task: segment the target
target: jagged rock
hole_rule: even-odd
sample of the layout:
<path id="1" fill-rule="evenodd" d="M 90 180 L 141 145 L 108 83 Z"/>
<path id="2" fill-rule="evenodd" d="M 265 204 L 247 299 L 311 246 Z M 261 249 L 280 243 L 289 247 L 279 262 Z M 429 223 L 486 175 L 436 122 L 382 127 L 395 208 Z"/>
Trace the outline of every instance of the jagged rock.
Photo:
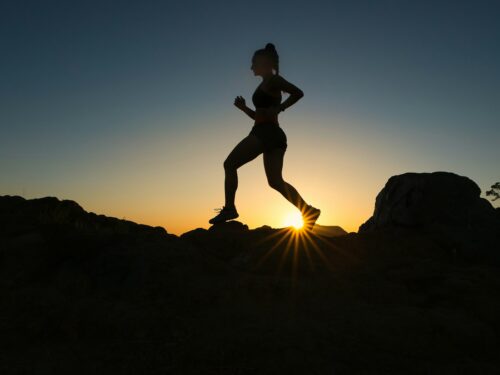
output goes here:
<path id="1" fill-rule="evenodd" d="M 254 229 L 255 230 L 266 232 L 269 232 L 275 229 L 268 225 L 263 225 Z"/>
<path id="2" fill-rule="evenodd" d="M 45 197 L 26 200 L 21 196 L 0 196 L 0 235 L 12 237 L 31 231 L 42 231 L 46 234 L 57 232 L 64 233 L 68 236 L 77 236 L 84 235 L 101 236 L 127 234 L 154 234 L 171 238 L 177 238 L 177 236 L 170 234 L 161 226 L 154 227 L 125 220 L 85 211 L 78 203 L 70 200 L 60 200 L 55 197 Z"/>
<path id="3" fill-rule="evenodd" d="M 323 236 L 326 237 L 334 237 L 346 235 L 347 233 L 344 229 L 339 226 L 327 226 L 316 224 L 313 228 L 312 232 L 317 235 Z"/>
<path id="4" fill-rule="evenodd" d="M 238 233 L 247 232 L 249 229 L 247 225 L 239 221 L 235 220 L 231 220 L 229 221 L 215 224 L 211 226 L 208 230 L 212 232 L 227 233 Z"/>
<path id="5" fill-rule="evenodd" d="M 0 368 L 2 374 L 35 373 L 65 374 L 76 371 L 98 374 L 124 369 L 131 373 L 169 372 L 177 374 L 214 373 L 220 374 L 389 373 L 466 373 L 494 373 L 500 366 L 498 351 L 500 277 L 498 269 L 487 264 L 474 267 L 448 256 L 436 256 L 438 246 L 417 232 L 403 235 L 386 232 L 354 233 L 330 238 L 314 235 L 299 238 L 291 228 L 274 229 L 268 226 L 250 230 L 240 222 L 228 222 L 208 229 L 198 228 L 183 234 L 178 240 L 150 227 L 86 212 L 77 205 L 52 198 L 34 202 L 16 196 L 0 199 L 0 295 L 4 303 L 0 303 Z"/>
<path id="6" fill-rule="evenodd" d="M 181 239 L 188 239 L 190 238 L 199 236 L 204 234 L 205 232 L 206 234 L 207 229 L 201 228 L 198 228 L 185 232 L 182 234 L 180 236 Z"/>
<path id="7" fill-rule="evenodd" d="M 442 242 L 448 242 L 449 246 L 456 251 L 468 252 L 472 255 L 488 254 L 496 258 L 500 255 L 499 243 L 500 239 L 500 217 L 489 201 L 480 197 L 481 190 L 476 183 L 467 177 L 458 175 L 454 173 L 438 171 L 430 173 L 418 173 L 410 172 L 390 177 L 384 187 L 378 194 L 376 198 L 373 216 L 359 227 L 359 233 L 364 233 L 382 230 L 397 230 L 401 228 L 409 228 L 433 235 Z"/>
<path id="8" fill-rule="evenodd" d="M 360 226 L 359 232 L 364 232 L 383 227 L 395 226 L 416 227 L 428 226 L 438 223 L 459 227 L 470 228 L 484 226 L 494 226 L 497 222 L 494 208 L 488 200 L 480 197 L 480 189 L 475 182 L 467 177 L 448 172 L 417 173 L 410 172 L 390 177 L 386 184 L 376 197 L 375 207 L 373 215 L 369 220 Z"/>

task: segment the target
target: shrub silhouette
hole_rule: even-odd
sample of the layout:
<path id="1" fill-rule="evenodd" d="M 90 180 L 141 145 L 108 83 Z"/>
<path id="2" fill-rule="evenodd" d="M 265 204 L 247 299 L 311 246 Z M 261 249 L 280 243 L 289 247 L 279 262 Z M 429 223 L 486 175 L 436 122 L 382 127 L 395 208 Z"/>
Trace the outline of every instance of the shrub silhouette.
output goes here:
<path id="1" fill-rule="evenodd" d="M 500 198 L 500 182 L 496 182 L 495 184 L 491 185 L 491 189 L 487 191 L 486 192 L 486 196 L 493 196 L 493 198 L 489 198 L 493 201 L 494 201 Z"/>

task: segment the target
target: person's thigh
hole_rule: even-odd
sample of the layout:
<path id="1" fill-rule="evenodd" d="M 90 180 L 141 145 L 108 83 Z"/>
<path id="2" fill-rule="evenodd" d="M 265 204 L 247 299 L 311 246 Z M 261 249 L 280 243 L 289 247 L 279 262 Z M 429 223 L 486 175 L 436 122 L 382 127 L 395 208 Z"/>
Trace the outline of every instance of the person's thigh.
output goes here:
<path id="1" fill-rule="evenodd" d="M 263 158 L 264 166 L 268 182 L 272 185 L 275 183 L 280 183 L 282 180 L 282 172 L 283 160 L 285 152 L 284 148 L 274 148 L 269 151 L 263 152 Z"/>
<path id="2" fill-rule="evenodd" d="M 249 134 L 237 144 L 227 157 L 224 163 L 225 166 L 231 166 L 235 168 L 238 168 L 244 164 L 254 159 L 264 151 L 262 141 L 257 137 L 255 135 Z"/>

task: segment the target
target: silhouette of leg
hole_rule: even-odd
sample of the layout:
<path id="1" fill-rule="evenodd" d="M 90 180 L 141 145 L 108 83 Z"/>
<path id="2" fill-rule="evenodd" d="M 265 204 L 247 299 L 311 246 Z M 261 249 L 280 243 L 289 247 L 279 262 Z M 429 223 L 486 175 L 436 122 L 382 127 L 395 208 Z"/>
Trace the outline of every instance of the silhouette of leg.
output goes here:
<path id="1" fill-rule="evenodd" d="M 225 206 L 229 208 L 234 208 L 235 195 L 238 185 L 237 168 L 254 159 L 263 152 L 263 145 L 261 140 L 253 134 L 250 134 L 239 142 L 230 153 L 225 160 L 223 164 L 225 171 Z"/>
<path id="2" fill-rule="evenodd" d="M 295 188 L 287 182 L 283 180 L 282 175 L 283 157 L 284 159 L 285 150 L 279 148 L 275 148 L 263 154 L 264 165 L 268 183 L 272 188 L 278 191 L 289 201 L 294 205 L 303 213 L 306 208 L 307 204 Z"/>

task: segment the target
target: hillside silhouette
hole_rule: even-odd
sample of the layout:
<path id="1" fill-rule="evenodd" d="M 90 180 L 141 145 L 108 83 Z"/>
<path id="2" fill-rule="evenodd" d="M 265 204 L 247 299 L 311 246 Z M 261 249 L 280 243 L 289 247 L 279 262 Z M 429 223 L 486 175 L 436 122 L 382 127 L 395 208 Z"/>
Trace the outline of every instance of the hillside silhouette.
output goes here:
<path id="1" fill-rule="evenodd" d="M 407 173 L 391 177 L 376 198 L 373 215 L 355 232 L 348 233 L 338 226 L 318 226 L 318 230 L 306 235 L 289 228 L 260 227 L 250 230 L 243 222 L 235 220 L 213 225 L 209 229 L 197 228 L 177 236 L 160 227 L 153 227 L 85 211 L 77 202 L 49 197 L 28 199 L 18 196 L 0 196 L 0 333 L 0 373 L 5 374 L 33 373 L 206 374 L 405 374 L 494 373 L 499 370 L 500 306 L 500 210 L 479 196 L 481 190 L 471 179 L 448 172 Z"/>

